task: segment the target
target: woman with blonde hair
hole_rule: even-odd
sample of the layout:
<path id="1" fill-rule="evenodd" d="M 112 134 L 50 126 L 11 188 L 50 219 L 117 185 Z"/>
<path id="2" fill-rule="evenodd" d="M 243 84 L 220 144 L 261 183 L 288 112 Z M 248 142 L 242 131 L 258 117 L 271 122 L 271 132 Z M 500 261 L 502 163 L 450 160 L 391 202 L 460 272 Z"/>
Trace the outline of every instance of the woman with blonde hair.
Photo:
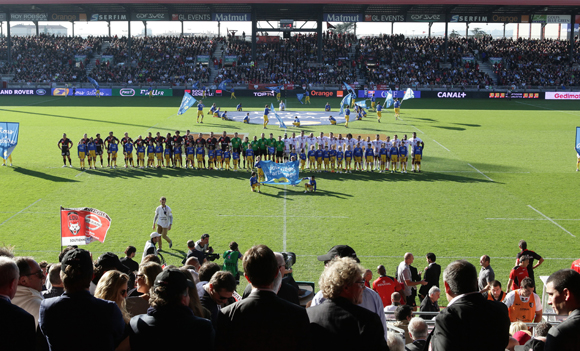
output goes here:
<path id="1" fill-rule="evenodd" d="M 105 300 L 113 301 L 117 304 L 122 313 L 125 323 L 129 323 L 130 317 L 129 313 L 127 312 L 125 299 L 127 298 L 128 284 L 130 279 L 128 275 L 115 270 L 105 272 L 98 283 L 95 292 L 95 297 Z"/>
<path id="2" fill-rule="evenodd" d="M 209 310 L 202 306 L 198 295 L 197 288 L 188 288 L 188 292 L 190 299 L 189 307 L 193 312 L 195 316 L 206 319 L 211 320 L 211 313 Z M 187 266 L 179 268 L 179 270 L 184 273 L 189 280 L 194 281 L 193 276 L 189 268 Z"/>
<path id="3" fill-rule="evenodd" d="M 127 310 L 131 317 L 140 314 L 146 314 L 149 307 L 149 293 L 150 289 L 154 284 L 156 276 L 163 270 L 160 264 L 153 262 L 147 262 L 140 265 L 135 281 L 136 291 L 141 295 L 137 296 L 131 296 L 126 299 Z"/>

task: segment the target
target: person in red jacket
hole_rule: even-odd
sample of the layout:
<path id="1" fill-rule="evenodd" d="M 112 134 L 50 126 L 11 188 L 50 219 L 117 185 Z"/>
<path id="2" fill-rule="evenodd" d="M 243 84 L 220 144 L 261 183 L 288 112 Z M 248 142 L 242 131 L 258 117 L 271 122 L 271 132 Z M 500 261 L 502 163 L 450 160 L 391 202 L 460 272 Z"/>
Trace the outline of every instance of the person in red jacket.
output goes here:
<path id="1" fill-rule="evenodd" d="M 511 290 L 516 290 L 520 288 L 521 281 L 525 278 L 529 277 L 527 267 L 529 263 L 529 256 L 525 255 L 519 258 L 519 265 L 513 268 L 510 273 L 508 283 L 506 288 L 506 292 L 509 292 Z"/>

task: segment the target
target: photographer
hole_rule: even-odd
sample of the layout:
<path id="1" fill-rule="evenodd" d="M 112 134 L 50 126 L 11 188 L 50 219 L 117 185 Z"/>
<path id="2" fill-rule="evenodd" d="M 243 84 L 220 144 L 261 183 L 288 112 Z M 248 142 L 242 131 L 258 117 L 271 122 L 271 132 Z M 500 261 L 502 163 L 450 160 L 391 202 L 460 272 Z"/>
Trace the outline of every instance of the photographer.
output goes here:
<path id="1" fill-rule="evenodd" d="M 213 248 L 209 246 L 209 234 L 203 234 L 200 240 L 198 240 L 195 244 L 195 248 L 196 250 L 201 252 L 204 254 L 204 258 L 210 261 L 212 261 L 216 259 L 215 255 L 211 255 L 213 254 Z M 217 255 L 217 258 L 219 258 L 219 255 Z"/>
<path id="2" fill-rule="evenodd" d="M 238 245 L 234 240 L 229 245 L 230 249 L 223 254 L 224 262 L 222 268 L 223 271 L 227 271 L 231 272 L 236 279 L 236 280 L 239 285 L 239 277 L 240 275 L 238 269 L 238 260 L 242 260 L 243 257 L 239 250 Z"/>

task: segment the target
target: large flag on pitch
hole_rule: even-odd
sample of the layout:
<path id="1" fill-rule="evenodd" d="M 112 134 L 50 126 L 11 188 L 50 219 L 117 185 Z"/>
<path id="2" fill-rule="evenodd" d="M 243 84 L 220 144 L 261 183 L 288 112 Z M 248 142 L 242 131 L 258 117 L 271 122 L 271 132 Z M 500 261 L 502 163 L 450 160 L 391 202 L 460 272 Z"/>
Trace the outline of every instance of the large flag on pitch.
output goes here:
<path id="1" fill-rule="evenodd" d="M 0 155 L 3 159 L 7 159 L 11 154 L 15 148 L 18 142 L 19 127 L 19 123 L 15 122 L 0 122 Z"/>
<path id="2" fill-rule="evenodd" d="M 65 208 L 61 207 L 61 246 L 76 245 L 85 245 L 95 241 L 104 242 L 111 223 L 111 218 L 105 213 L 93 208 Z"/>
<path id="3" fill-rule="evenodd" d="M 580 127 L 577 127 L 576 134 L 576 144 L 575 148 L 579 156 L 580 154 Z"/>
<path id="4" fill-rule="evenodd" d="M 402 100 L 404 101 L 405 100 L 414 98 L 414 93 L 412 89 L 410 88 L 409 87 L 406 91 Z"/>
<path id="5" fill-rule="evenodd" d="M 389 90 L 389 91 L 385 100 L 385 108 L 389 108 L 394 102 L 392 91 L 393 90 Z"/>
<path id="6" fill-rule="evenodd" d="M 218 89 L 223 90 L 229 91 L 226 89 L 226 85 L 231 82 L 233 81 L 230 79 L 225 79 L 227 80 L 223 80 L 218 86 Z"/>
<path id="7" fill-rule="evenodd" d="M 301 104 L 304 104 L 302 100 L 303 100 L 304 94 L 296 94 L 297 98 Z"/>
<path id="8" fill-rule="evenodd" d="M 352 98 L 353 94 L 351 93 L 350 93 L 346 96 L 345 96 L 341 102 L 340 106 L 340 110 L 339 114 L 341 117 L 344 113 L 344 107 L 345 105 L 350 106 L 352 102 Z"/>
<path id="9" fill-rule="evenodd" d="M 282 128 L 287 129 L 287 128 L 283 121 L 280 117 L 276 112 L 272 103 L 271 104 L 271 110 L 274 114 L 276 118 L 279 122 L 279 127 Z"/>
<path id="10" fill-rule="evenodd" d="M 95 89 L 99 90 L 99 86 L 98 82 L 94 79 L 90 77 L 87 77 L 87 78 L 91 84 L 95 87 Z"/>
<path id="11" fill-rule="evenodd" d="M 344 85 L 346 90 L 347 90 L 347 92 L 351 93 L 356 96 L 355 91 L 350 85 L 345 82 L 343 82 Z"/>
<path id="12" fill-rule="evenodd" d="M 177 114 L 180 115 L 184 114 L 188 109 L 194 105 L 197 101 L 193 96 L 186 92 L 183 97 L 182 101 Z"/>
<path id="13" fill-rule="evenodd" d="M 296 185 L 301 182 L 301 178 L 299 176 L 299 161 L 292 161 L 284 163 L 276 163 L 272 161 L 260 161 L 260 165 L 264 173 L 266 180 L 261 183 L 265 184 Z"/>

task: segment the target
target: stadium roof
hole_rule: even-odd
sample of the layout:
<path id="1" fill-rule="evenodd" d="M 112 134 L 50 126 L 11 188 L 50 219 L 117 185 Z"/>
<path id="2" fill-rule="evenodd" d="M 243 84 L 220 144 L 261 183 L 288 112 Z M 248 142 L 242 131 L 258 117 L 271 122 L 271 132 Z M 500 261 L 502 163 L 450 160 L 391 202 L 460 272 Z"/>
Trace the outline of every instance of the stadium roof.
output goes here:
<path id="1" fill-rule="evenodd" d="M 28 13 L 87 14 L 156 13 L 185 14 L 234 13 L 249 13 L 256 10 L 256 20 L 292 19 L 297 21 L 316 20 L 323 13 L 334 13 L 341 14 L 361 13 L 367 15 L 443 14 L 478 15 L 496 14 L 507 15 L 553 15 L 580 14 L 580 0 L 462 0 L 460 4 L 458 0 L 359 0 L 293 0 L 290 4 L 288 0 L 246 0 L 234 3 L 230 0 L 214 0 L 210 3 L 206 0 L 172 0 L 161 2 L 163 0 L 97 0 L 87 1 L 77 0 L 0 0 L 0 13 Z"/>

